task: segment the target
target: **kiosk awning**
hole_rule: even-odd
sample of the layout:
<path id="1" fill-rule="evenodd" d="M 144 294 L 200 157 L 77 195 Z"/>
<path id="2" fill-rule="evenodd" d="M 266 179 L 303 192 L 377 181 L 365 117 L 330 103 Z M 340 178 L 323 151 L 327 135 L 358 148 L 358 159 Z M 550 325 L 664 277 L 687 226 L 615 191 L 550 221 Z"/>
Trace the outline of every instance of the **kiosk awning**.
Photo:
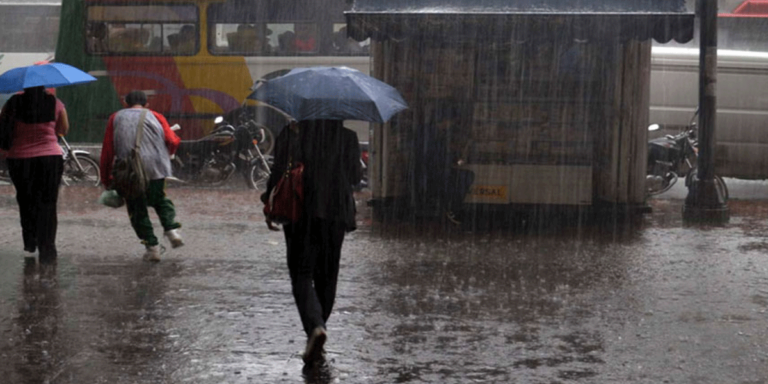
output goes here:
<path id="1" fill-rule="evenodd" d="M 652 38 L 663 43 L 672 40 L 682 43 L 690 41 L 693 37 L 695 14 L 685 10 L 684 0 L 446 0 L 355 0 L 352 10 L 345 12 L 350 37 L 361 41 L 367 38 L 379 40 L 408 38 L 414 36 L 444 35 L 456 40 L 464 37 L 470 40 L 485 36 L 513 36 L 517 39 L 540 30 L 539 25 L 562 29 L 562 35 L 573 34 L 575 38 L 596 39 L 646 40 Z"/>

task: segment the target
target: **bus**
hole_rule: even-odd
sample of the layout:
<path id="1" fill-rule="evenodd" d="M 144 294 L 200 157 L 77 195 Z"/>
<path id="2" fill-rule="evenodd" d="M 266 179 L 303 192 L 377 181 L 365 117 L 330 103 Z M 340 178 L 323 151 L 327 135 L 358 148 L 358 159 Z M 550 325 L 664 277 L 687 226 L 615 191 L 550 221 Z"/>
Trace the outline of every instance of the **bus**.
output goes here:
<path id="1" fill-rule="evenodd" d="M 267 146 L 285 123 L 285 118 L 271 110 L 245 100 L 255 81 L 281 75 L 296 67 L 343 65 L 370 73 L 369 41 L 358 42 L 348 38 L 343 12 L 350 6 L 349 0 L 166 0 L 161 2 L 134 0 L 62 0 L 61 26 L 55 60 L 76 66 L 98 78 L 94 83 L 58 89 L 58 96 L 66 103 L 73 128 L 71 135 L 78 142 L 101 142 L 108 115 L 121 108 L 120 98 L 135 88 L 149 94 L 150 107 L 165 115 L 171 124 L 181 124 L 180 136 L 187 140 L 201 138 L 212 128 L 214 117 L 224 114 L 231 123 L 238 124 L 243 119 L 252 119 L 268 127 Z M 360 124 L 357 135 L 367 137 L 367 125 Z"/>
<path id="2" fill-rule="evenodd" d="M 744 179 L 768 179 L 768 81 L 768 1 L 747 0 L 730 12 L 718 14 L 718 61 L 716 129 L 715 134 L 716 144 L 714 157 L 716 175 Z M 699 71 L 699 35 L 696 31 L 694 40 L 685 44 L 653 44 L 650 95 L 650 122 L 664 127 L 656 134 L 669 134 L 682 130 L 691 120 L 698 105 Z"/>
<path id="3" fill-rule="evenodd" d="M 48 1 L 14 1 L 0 0 L 0 53 L 0 74 L 14 68 L 50 61 L 54 55 L 59 27 L 60 2 Z M 0 94 L 0 107 L 11 95 L 9 94 Z"/>

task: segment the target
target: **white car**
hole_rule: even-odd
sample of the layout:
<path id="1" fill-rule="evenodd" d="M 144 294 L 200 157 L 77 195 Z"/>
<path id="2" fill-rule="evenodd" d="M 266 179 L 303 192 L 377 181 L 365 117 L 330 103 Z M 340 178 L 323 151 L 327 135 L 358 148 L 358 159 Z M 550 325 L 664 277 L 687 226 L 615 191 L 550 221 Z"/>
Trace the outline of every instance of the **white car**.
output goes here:
<path id="1" fill-rule="evenodd" d="M 716 142 L 715 159 L 716 173 L 721 176 L 748 179 L 768 179 L 768 52 L 718 49 L 718 69 L 716 86 L 717 108 L 715 138 Z M 653 46 L 652 51 L 650 114 L 649 122 L 661 125 L 665 133 L 677 132 L 689 123 L 697 107 L 699 94 L 699 48 Z"/>

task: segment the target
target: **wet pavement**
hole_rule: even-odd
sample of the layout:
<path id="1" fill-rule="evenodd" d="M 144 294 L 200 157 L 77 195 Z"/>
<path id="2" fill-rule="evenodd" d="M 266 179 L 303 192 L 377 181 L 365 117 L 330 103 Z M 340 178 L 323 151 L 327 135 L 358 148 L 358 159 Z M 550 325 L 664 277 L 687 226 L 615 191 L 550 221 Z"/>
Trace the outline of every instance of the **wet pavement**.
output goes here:
<path id="1" fill-rule="evenodd" d="M 291 295 L 285 263 L 282 233 L 267 230 L 253 191 L 171 188 L 187 245 L 165 253 L 159 265 L 141 262 L 142 247 L 134 238 L 124 209 L 110 209 L 95 203 L 100 191 L 92 188 L 62 188 L 59 213 L 59 264 L 57 270 L 24 272 L 18 217 L 12 187 L 0 186 L 0 383 L 291 383 L 314 382 L 368 383 L 768 383 L 768 201 L 758 195 L 729 202 L 732 220 L 722 227 L 689 227 L 681 222 L 682 199 L 673 191 L 650 202 L 654 210 L 634 225 L 587 225 L 472 233 L 433 225 L 372 226 L 368 209 L 361 207 L 360 228 L 345 239 L 337 304 L 329 323 L 329 371 L 302 372 L 301 352 L 305 341 Z"/>

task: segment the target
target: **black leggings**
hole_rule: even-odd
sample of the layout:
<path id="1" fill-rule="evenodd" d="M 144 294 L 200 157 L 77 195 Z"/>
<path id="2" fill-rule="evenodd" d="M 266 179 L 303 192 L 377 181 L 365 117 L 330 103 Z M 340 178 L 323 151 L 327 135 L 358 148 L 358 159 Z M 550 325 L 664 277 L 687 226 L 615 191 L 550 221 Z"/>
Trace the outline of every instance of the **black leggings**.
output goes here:
<path id="1" fill-rule="evenodd" d="M 63 156 L 42 156 L 29 158 L 7 159 L 9 173 L 16 190 L 16 197 L 19 207 L 24 247 L 27 252 L 34 252 L 39 249 L 40 262 L 48 262 L 56 260 L 57 254 L 55 243 L 57 227 L 57 204 L 58 192 L 63 170 Z"/>

